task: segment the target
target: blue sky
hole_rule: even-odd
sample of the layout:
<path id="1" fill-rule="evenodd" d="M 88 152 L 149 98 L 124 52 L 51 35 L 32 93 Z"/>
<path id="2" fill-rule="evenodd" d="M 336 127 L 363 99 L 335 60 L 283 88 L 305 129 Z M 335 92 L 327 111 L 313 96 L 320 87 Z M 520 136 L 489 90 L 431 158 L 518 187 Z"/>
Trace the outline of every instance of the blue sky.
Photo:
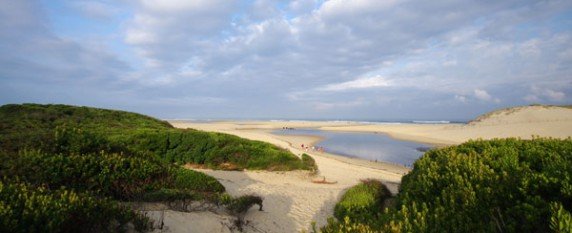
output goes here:
<path id="1" fill-rule="evenodd" d="M 520 0 L 493 1 L 343 0 L 296 0 L 292 1 L 274 0 L 237 1 L 225 0 L 18 0 L 0 0 L 0 104 L 29 102 L 83 105 L 134 111 L 162 118 L 250 118 L 412 120 L 467 120 L 492 109 L 537 103 L 546 104 L 572 104 L 572 2 L 563 0 L 532 1 Z"/>

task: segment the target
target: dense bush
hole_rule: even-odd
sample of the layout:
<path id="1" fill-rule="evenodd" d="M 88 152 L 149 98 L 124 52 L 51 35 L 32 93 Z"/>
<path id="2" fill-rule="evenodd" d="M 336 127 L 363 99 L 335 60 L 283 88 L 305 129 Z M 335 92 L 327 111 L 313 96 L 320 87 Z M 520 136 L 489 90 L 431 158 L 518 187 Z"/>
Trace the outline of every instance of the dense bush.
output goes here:
<path id="1" fill-rule="evenodd" d="M 304 169 L 309 170 L 314 167 L 310 164 L 306 164 L 299 158 L 288 151 L 264 142 L 247 140 L 236 136 L 218 133 L 205 132 L 194 130 L 164 130 L 162 131 L 146 131 L 136 132 L 127 137 L 121 139 L 121 144 L 128 145 L 130 150 L 145 153 L 158 157 L 168 162 L 182 164 L 189 163 L 206 165 L 211 168 L 227 170 L 240 170 L 245 169 L 260 170 L 264 169 L 269 170 L 285 170 Z"/>
<path id="2" fill-rule="evenodd" d="M 174 129 L 169 123 L 146 116 L 127 112 L 92 108 L 61 105 L 48 105 L 25 104 L 21 105 L 5 105 L 0 107 L 0 151 L 14 154 L 23 149 L 40 149 L 45 152 L 56 153 L 74 153 L 78 154 L 106 152 L 115 153 L 121 153 L 125 155 L 139 154 L 159 158 L 170 163 L 190 163 L 206 165 L 210 168 L 232 170 L 252 169 L 257 170 L 287 170 L 304 169 L 309 170 L 314 169 L 292 153 L 268 143 L 243 139 L 232 135 L 191 130 Z"/>
<path id="3" fill-rule="evenodd" d="M 246 195 L 231 199 L 226 204 L 231 212 L 235 214 L 243 214 L 247 212 L 252 206 L 257 205 L 258 205 L 260 211 L 264 210 L 263 209 L 263 205 L 262 203 L 263 201 L 261 197 L 254 195 Z"/>
<path id="4" fill-rule="evenodd" d="M 49 154 L 38 151 L 24 151 L 16 157 L 6 160 L 0 166 L 0 176 L 8 178 L 17 177 L 21 180 L 34 185 L 54 189 L 62 186 L 81 191 L 89 191 L 99 195 L 121 200 L 137 200 L 147 192 L 155 191 L 164 188 L 190 190 L 196 192 L 224 192 L 224 187 L 215 179 L 202 173 L 175 167 L 145 158 L 137 157 L 126 157 L 119 154 L 108 154 L 104 152 L 97 154 Z"/>
<path id="5" fill-rule="evenodd" d="M 344 217 L 344 218 L 337 221 L 333 218 L 329 218 L 326 226 L 322 227 L 319 231 L 323 233 L 373 233 L 380 232 L 379 230 L 374 228 L 369 225 L 362 223 L 352 222 L 348 216 Z M 312 233 L 318 232 L 318 228 L 317 230 L 314 224 Z"/>
<path id="6" fill-rule="evenodd" d="M 474 141 L 453 147 L 430 151 L 415 163 L 413 171 L 403 179 L 398 201 L 400 210 L 396 213 L 394 225 L 403 230 L 463 232 L 487 231 L 524 232 L 547 231 L 550 213 L 549 204 L 553 202 L 561 203 L 567 211 L 572 209 L 572 140 L 539 139 L 529 140 L 505 139 L 486 141 Z"/>
<path id="7" fill-rule="evenodd" d="M 386 199 L 391 197 L 391 193 L 384 184 L 377 180 L 363 180 L 361 183 L 348 189 L 341 199 L 336 205 L 334 209 L 334 216 L 341 221 L 348 217 L 352 222 L 373 224 L 375 223 L 368 220 L 376 220 L 378 215 L 382 214 L 384 202 Z"/>
<path id="8" fill-rule="evenodd" d="M 39 188 L 22 184 L 12 184 L 0 182 L 0 232 L 10 232 L 14 233 L 23 232 L 120 232 L 128 230 L 127 223 L 132 223 L 138 231 L 146 230 L 149 226 L 147 219 L 121 206 L 110 200 L 97 198 L 85 193 L 78 192 L 62 189 L 51 191 L 41 187 Z"/>
<path id="9" fill-rule="evenodd" d="M 563 206 L 559 203 L 552 202 L 550 207 L 551 213 L 550 223 L 550 227 L 554 232 L 563 233 L 572 233 L 572 215 L 569 211 L 565 210 Z"/>
<path id="10" fill-rule="evenodd" d="M 415 162 L 413 170 L 403 178 L 399 193 L 396 199 L 397 203 L 396 208 L 376 215 L 370 215 L 368 222 L 372 222 L 376 225 L 356 223 L 355 221 L 336 223 L 327 226 L 322 230 L 335 229 L 356 225 L 368 230 L 374 229 L 378 231 L 393 232 L 545 232 L 549 231 L 566 232 L 571 231 L 570 214 L 572 207 L 572 139 L 561 140 L 536 138 L 532 140 L 506 139 L 499 139 L 487 141 L 471 141 L 460 145 L 429 151 L 421 158 Z"/>
<path id="11" fill-rule="evenodd" d="M 314 159 L 310 156 L 309 155 L 304 153 L 301 157 L 304 167 L 315 172 L 316 172 L 318 168 L 316 163 Z"/>
<path id="12" fill-rule="evenodd" d="M 220 193 L 225 191 L 224 186 L 214 178 L 203 173 L 195 171 L 182 168 L 172 168 L 172 172 L 173 176 L 172 185 L 162 185 L 167 188 L 171 187 L 176 189 L 189 190 L 200 192 L 211 192 Z"/>
<path id="13" fill-rule="evenodd" d="M 102 134 L 106 135 L 121 134 L 130 130 L 140 130 L 144 129 L 153 130 L 169 129 L 173 128 L 169 123 L 139 114 L 121 111 L 100 109 L 87 107 L 79 107 L 63 105 L 14 104 L 0 106 L 0 148 L 11 152 L 15 152 L 26 147 L 37 149 L 43 142 L 53 140 L 53 132 L 58 127 L 75 128 Z"/>

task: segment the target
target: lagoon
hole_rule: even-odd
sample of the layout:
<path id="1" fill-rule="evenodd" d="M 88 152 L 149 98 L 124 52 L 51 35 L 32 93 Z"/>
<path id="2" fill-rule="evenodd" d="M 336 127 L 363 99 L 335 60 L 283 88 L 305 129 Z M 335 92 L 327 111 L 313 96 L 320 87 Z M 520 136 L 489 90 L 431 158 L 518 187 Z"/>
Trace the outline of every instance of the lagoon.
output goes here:
<path id="1" fill-rule="evenodd" d="M 274 131 L 273 134 L 282 135 L 301 135 L 318 136 L 322 138 L 315 146 L 324 148 L 326 152 L 345 156 L 373 161 L 379 161 L 411 167 L 415 160 L 422 156 L 425 150 L 431 148 L 430 145 L 419 143 L 394 139 L 385 134 L 377 133 L 338 132 L 334 132 L 311 129 L 283 129 Z"/>

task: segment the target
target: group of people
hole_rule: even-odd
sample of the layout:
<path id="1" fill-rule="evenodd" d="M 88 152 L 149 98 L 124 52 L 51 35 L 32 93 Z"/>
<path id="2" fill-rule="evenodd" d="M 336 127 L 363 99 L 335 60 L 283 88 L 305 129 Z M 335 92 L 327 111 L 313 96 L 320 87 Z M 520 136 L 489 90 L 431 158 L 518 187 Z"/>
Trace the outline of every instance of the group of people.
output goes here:
<path id="1" fill-rule="evenodd" d="M 316 151 L 321 153 L 325 152 L 325 151 L 324 147 L 320 147 L 312 146 L 301 144 L 301 148 L 307 152 L 311 150 L 312 151 Z"/>

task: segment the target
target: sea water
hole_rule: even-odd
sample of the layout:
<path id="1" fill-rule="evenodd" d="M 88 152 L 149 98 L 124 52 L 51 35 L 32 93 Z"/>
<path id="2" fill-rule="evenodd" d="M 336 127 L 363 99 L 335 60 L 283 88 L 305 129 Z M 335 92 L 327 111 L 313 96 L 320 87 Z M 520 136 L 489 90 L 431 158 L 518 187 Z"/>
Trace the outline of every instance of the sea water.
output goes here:
<path id="1" fill-rule="evenodd" d="M 324 139 L 314 146 L 324 148 L 326 152 L 345 156 L 375 161 L 386 162 L 411 167 L 415 160 L 422 156 L 425 151 L 432 147 L 425 144 L 413 142 L 394 139 L 385 134 L 377 133 L 334 132 L 311 129 L 285 129 L 272 132 L 278 135 L 302 135 L 319 136 Z M 302 145 L 293 145 L 299 147 Z"/>

